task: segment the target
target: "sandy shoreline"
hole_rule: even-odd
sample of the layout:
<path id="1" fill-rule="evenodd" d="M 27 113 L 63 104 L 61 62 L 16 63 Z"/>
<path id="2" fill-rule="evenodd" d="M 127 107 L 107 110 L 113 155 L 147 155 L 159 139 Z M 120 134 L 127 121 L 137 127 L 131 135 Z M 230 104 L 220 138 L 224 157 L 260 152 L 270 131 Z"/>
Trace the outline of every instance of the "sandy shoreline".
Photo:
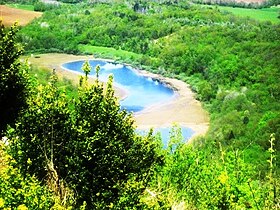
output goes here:
<path id="1" fill-rule="evenodd" d="M 209 125 L 209 115 L 202 107 L 200 102 L 195 99 L 195 95 L 191 90 L 188 84 L 177 79 L 165 78 L 159 75 L 150 73 L 146 71 L 136 70 L 141 74 L 148 77 L 151 77 L 165 83 L 170 86 L 176 91 L 176 95 L 173 100 L 162 104 L 156 104 L 143 110 L 134 116 L 137 127 L 141 129 L 164 127 L 170 127 L 176 123 L 182 126 L 191 128 L 195 133 L 192 138 L 199 135 L 203 135 L 207 132 Z M 35 57 L 30 57 L 29 60 L 32 65 L 50 69 L 55 69 L 59 77 L 64 77 L 72 80 L 76 83 L 80 80 L 76 73 L 61 68 L 63 63 L 74 61 L 96 59 L 92 56 L 80 56 L 65 54 L 42 54 Z M 126 96 L 126 92 L 120 88 L 116 88 L 116 96 L 119 98 L 123 98 Z"/>
<path id="2" fill-rule="evenodd" d="M 58 76 L 58 77 L 63 78 L 63 77 L 71 80 L 75 83 L 73 84 L 78 84 L 80 79 L 79 75 L 80 75 L 78 72 L 70 71 L 63 68 L 62 66 L 64 63 L 77 61 L 84 60 L 89 60 L 96 59 L 92 56 L 82 56 L 66 54 L 50 53 L 52 54 L 42 54 L 34 56 L 28 57 L 28 61 L 32 64 L 31 65 L 37 66 L 43 68 L 52 69 L 50 70 L 55 69 Z M 126 98 L 127 92 L 119 88 L 115 87 L 115 95 L 120 99 Z"/>

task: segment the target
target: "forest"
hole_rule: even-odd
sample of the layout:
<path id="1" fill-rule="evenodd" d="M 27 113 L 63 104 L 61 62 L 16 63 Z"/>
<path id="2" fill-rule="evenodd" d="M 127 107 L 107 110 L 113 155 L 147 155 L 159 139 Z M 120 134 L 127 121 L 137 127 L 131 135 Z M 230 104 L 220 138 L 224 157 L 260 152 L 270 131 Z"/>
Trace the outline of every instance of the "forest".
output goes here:
<path id="1" fill-rule="evenodd" d="M 280 23 L 237 17 L 216 7 L 206 7 L 186 1 L 84 1 L 74 4 L 65 3 L 48 7 L 41 18 L 36 19 L 24 27 L 0 25 L 1 46 L 0 87 L 0 138 L 0 209 L 248 209 L 280 209 L 280 80 Z M 128 63 L 138 68 L 165 76 L 179 79 L 189 84 L 210 115 L 210 126 L 206 135 L 198 137 L 190 144 L 183 143 L 180 129 L 174 127 L 167 148 L 163 148 L 160 137 L 151 131 L 145 136 L 140 136 L 135 130 L 135 123 L 131 114 L 121 109 L 113 90 L 113 78 L 109 78 L 107 85 L 99 81 L 97 68 L 97 79 L 94 83 L 87 81 L 91 69 L 87 61 L 83 66 L 84 75 L 77 86 L 68 81 L 61 81 L 54 72 L 46 73 L 43 79 L 39 76 L 45 72 L 20 60 L 22 55 L 53 52 L 75 54 L 92 54 L 96 57 L 113 59 L 121 63 Z M 108 49 L 120 52 L 117 56 Z M 65 82 L 70 89 L 65 90 Z"/>

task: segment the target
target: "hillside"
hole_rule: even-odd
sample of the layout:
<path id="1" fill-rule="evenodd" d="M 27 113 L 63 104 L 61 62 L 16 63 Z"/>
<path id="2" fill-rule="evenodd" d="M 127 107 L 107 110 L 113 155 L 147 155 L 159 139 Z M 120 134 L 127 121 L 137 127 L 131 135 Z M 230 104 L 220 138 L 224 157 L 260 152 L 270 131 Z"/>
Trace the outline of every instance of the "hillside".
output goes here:
<path id="1" fill-rule="evenodd" d="M 184 2 L 116 2 L 94 2 L 66 5 L 46 11 L 44 15 L 19 31 L 18 40 L 24 45 L 27 53 L 46 53 L 50 52 L 78 54 L 89 54 L 94 57 L 111 58 L 160 75 L 178 79 L 189 84 L 196 95 L 210 114 L 210 127 L 207 135 L 196 138 L 189 146 L 181 142 L 180 132 L 174 128 L 169 144 L 166 149 L 159 146 L 160 140 L 157 136 L 138 137 L 134 134 L 132 118 L 120 111 L 110 89 L 111 77 L 109 81 L 109 88 L 104 90 L 98 81 L 90 88 L 82 82 L 87 81 L 88 64 L 84 63 L 85 78 L 80 80 L 80 94 L 75 100 L 69 100 L 54 86 L 55 77 L 44 87 L 38 86 L 27 110 L 21 118 L 15 130 L 9 132 L 11 138 L 20 139 L 12 148 L 12 154 L 24 171 L 33 174 L 42 179 L 45 175 L 44 168 L 44 157 L 35 153 L 38 144 L 45 148 L 40 139 L 47 141 L 48 155 L 58 157 L 53 159 L 59 176 L 76 192 L 74 206 L 78 209 L 86 199 L 89 208 L 140 209 L 168 209 L 172 208 L 187 209 L 277 209 L 280 202 L 279 166 L 280 136 L 280 24 L 235 16 L 218 8 L 195 5 Z M 27 152 L 23 154 L 16 152 L 17 147 Z M 31 157 L 31 166 L 23 164 Z M 50 122 L 53 130 L 45 130 Z M 36 129 L 29 129 L 31 123 Z"/>

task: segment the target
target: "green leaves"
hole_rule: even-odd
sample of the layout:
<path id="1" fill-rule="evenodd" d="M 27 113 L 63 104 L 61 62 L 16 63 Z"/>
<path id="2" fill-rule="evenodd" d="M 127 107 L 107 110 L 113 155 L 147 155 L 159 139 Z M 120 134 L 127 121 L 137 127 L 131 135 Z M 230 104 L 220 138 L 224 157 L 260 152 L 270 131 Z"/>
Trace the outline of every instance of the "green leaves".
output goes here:
<path id="1" fill-rule="evenodd" d="M 194 148 L 193 145 L 183 145 L 177 148 L 173 153 L 167 153 L 166 163 L 163 167 L 159 167 L 148 187 L 143 199 L 150 209 L 166 209 L 174 207 L 180 203 L 184 206 L 188 206 L 191 209 L 238 209 L 247 208 L 262 209 L 267 206 L 266 203 L 268 188 L 267 184 L 257 179 L 253 178 L 256 168 L 249 163 L 245 163 L 243 159 L 244 155 L 242 151 L 235 151 L 223 148 L 218 152 L 212 148 Z"/>
<path id="2" fill-rule="evenodd" d="M 54 163 L 54 164 L 60 176 L 60 171 L 64 164 L 65 154 L 68 148 L 66 144 L 68 143 L 71 128 L 69 107 L 65 97 L 58 90 L 55 85 L 55 79 L 45 86 L 40 85 L 37 87 L 33 87 L 36 89 L 35 94 L 27 100 L 29 105 L 28 107 L 20 118 L 15 131 L 15 135 L 20 135 L 20 141 L 15 142 L 14 149 L 18 151 L 25 151 L 24 155 L 17 157 L 21 162 L 24 171 L 32 174 L 36 174 L 41 180 L 47 175 L 45 170 L 48 163 Z M 28 166 L 24 164 L 29 158 L 32 160 L 32 164 Z M 18 153 L 15 150 L 14 155 Z M 60 153 L 60 156 L 56 155 Z"/>
<path id="3" fill-rule="evenodd" d="M 26 98 L 28 94 L 28 87 L 29 83 L 27 74 L 28 66 L 20 63 L 19 61 L 19 57 L 22 53 L 22 49 L 20 45 L 16 42 L 17 24 L 14 24 L 10 29 L 6 30 L 4 26 L 0 20 L 0 91 L 0 136 L 6 128 L 8 124 L 14 123 L 21 109 L 26 106 Z"/>
<path id="4" fill-rule="evenodd" d="M 52 75 L 51 80 L 47 85 L 34 87 L 33 95 L 28 99 L 28 108 L 22 113 L 15 130 L 10 130 L 9 135 L 12 139 L 10 152 L 17 161 L 20 168 L 24 173 L 34 174 L 41 180 L 45 179 L 56 195 L 62 196 L 65 189 L 62 183 L 67 183 L 75 193 L 77 207 L 86 202 L 88 208 L 96 208 L 100 205 L 104 208 L 111 205 L 132 205 L 138 202 L 137 198 L 143 190 L 143 186 L 147 183 L 155 165 L 162 161 L 161 155 L 157 153 L 158 145 L 154 140 L 153 136 L 140 137 L 135 133 L 134 122 L 130 114 L 125 111 L 121 110 L 113 91 L 113 79 L 111 75 L 106 86 L 97 79 L 92 86 L 85 79 L 79 90 L 78 97 L 74 104 L 56 86 L 56 75 Z M 128 180 L 132 186 L 139 186 L 134 192 L 132 197 L 127 196 L 130 190 Z M 123 192 L 126 202 L 120 200 Z M 85 62 L 84 67 L 89 70 L 89 64 Z"/>
<path id="5" fill-rule="evenodd" d="M 143 175 L 148 172 L 157 159 L 155 152 L 156 145 L 153 145 L 151 136 L 145 140 L 135 134 L 132 117 L 125 111 L 121 111 L 117 100 L 114 96 L 112 85 L 113 79 L 111 75 L 105 89 L 103 84 L 97 80 L 94 84 L 95 85 L 80 89 L 79 99 L 75 105 L 74 120 L 75 128 L 73 132 L 75 136 L 72 141 L 75 146 L 73 153 L 73 158 L 69 164 L 74 173 L 68 175 L 69 183 L 76 187 L 79 194 L 77 199 L 79 203 L 86 200 L 89 205 L 96 205 L 100 202 L 105 205 L 109 205 L 117 201 L 122 188 L 131 175 L 137 177 L 137 181 L 147 181 L 147 175 Z M 97 195 L 89 197 L 88 194 Z"/>
<path id="6" fill-rule="evenodd" d="M 91 65 L 90 67 L 89 61 L 85 61 L 82 67 L 82 69 L 85 74 L 85 75 L 86 81 L 91 70 Z"/>
<path id="7" fill-rule="evenodd" d="M 15 162 L 6 152 L 4 146 L 0 142 L 0 203 L 0 208 L 3 209 L 48 209 L 52 206 L 54 202 L 54 198 L 51 193 L 44 185 L 44 187 L 40 186 L 40 182 L 33 177 L 28 174 L 22 175 L 20 170 L 14 166 Z"/>

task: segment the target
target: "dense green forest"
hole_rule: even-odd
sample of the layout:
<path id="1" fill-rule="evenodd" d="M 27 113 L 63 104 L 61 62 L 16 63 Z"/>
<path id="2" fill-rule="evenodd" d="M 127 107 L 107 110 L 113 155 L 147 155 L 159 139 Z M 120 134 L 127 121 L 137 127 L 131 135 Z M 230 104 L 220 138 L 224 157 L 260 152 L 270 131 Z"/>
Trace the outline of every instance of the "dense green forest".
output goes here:
<path id="1" fill-rule="evenodd" d="M 6 30 L 1 24 L 1 63 L 0 98 L 1 138 L 10 142 L 8 146 L 1 145 L 0 186 L 0 208 L 59 209 L 63 208 L 86 209 L 244 209 L 278 209 L 280 204 L 279 161 L 280 141 L 280 25 L 269 22 L 261 22 L 247 18 L 238 18 L 217 8 L 202 7 L 185 2 L 122 2 L 100 3 L 96 1 L 91 3 L 67 4 L 51 8 L 41 17 L 17 32 L 16 26 Z M 19 57 L 23 52 L 17 42 L 21 43 L 26 53 L 57 52 L 80 54 L 91 53 L 102 58 L 104 54 L 91 49 L 115 49 L 125 53 L 117 58 L 119 62 L 126 62 L 143 69 L 166 76 L 180 79 L 190 84 L 198 99 L 203 102 L 211 117 L 210 127 L 207 134 L 194 140 L 192 144 L 184 144 L 179 130 L 174 128 L 168 147 L 163 149 L 158 136 L 154 136 L 150 133 L 143 137 L 136 134 L 133 118 L 129 113 L 120 110 L 119 104 L 113 94 L 111 77 L 106 87 L 97 80 L 93 85 L 88 83 L 87 75 L 90 70 L 87 62 L 82 66 L 86 76 L 81 78 L 79 87 L 67 92 L 58 87 L 60 83 L 55 74 L 50 74 L 49 81 L 42 83 L 28 73 L 34 71 L 25 63 L 19 62 Z M 107 57 L 116 58 L 107 53 Z"/>

